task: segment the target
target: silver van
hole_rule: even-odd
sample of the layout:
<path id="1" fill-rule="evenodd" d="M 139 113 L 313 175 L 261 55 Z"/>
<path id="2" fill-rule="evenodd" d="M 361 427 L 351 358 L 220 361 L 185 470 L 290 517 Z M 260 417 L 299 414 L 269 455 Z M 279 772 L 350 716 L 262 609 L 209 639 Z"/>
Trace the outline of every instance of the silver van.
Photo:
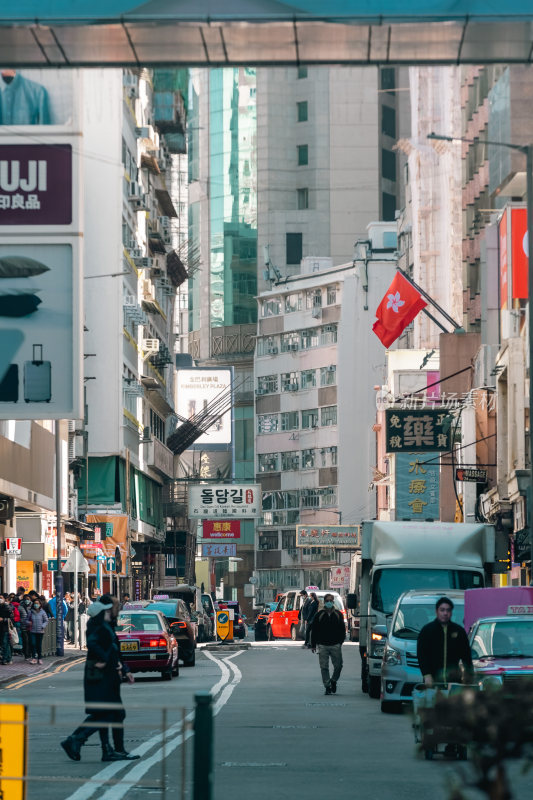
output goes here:
<path id="1" fill-rule="evenodd" d="M 399 597 L 391 619 L 383 659 L 381 674 L 381 712 L 391 712 L 400 710 L 402 702 L 411 702 L 413 687 L 423 681 L 417 657 L 417 639 L 421 628 L 436 617 L 435 604 L 440 597 L 445 595 L 451 599 L 454 605 L 452 621 L 464 626 L 464 591 L 448 589 L 436 592 L 432 590 L 412 590 L 405 592 Z"/>

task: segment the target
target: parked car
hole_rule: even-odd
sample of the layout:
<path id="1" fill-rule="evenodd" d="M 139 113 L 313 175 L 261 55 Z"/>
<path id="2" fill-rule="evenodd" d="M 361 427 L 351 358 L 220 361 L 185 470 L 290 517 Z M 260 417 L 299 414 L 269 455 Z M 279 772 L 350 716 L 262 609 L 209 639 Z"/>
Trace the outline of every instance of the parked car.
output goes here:
<path id="1" fill-rule="evenodd" d="M 216 638 L 216 617 L 214 601 L 209 593 L 205 592 L 201 596 L 201 602 L 205 613 L 209 619 L 209 627 L 207 639 L 211 641 Z"/>
<path id="2" fill-rule="evenodd" d="M 178 643 L 179 649 L 179 657 L 185 667 L 191 667 L 195 665 L 195 655 L 197 643 L 197 624 L 193 615 L 189 610 L 187 604 L 181 599 L 162 600 L 152 601 L 147 608 L 149 610 L 155 610 L 163 614 L 169 625 Z"/>
<path id="3" fill-rule="evenodd" d="M 179 674 L 178 651 L 178 642 L 165 617 L 156 609 L 122 610 L 118 615 L 116 632 L 120 645 L 121 657 L 132 672 L 160 672 L 163 680 L 171 680 L 172 676 Z"/>
<path id="4" fill-rule="evenodd" d="M 459 624 L 464 625 L 464 591 L 445 589 L 438 591 L 432 590 L 412 590 L 404 592 L 398 599 L 392 617 L 385 645 L 381 673 L 381 709 L 384 713 L 399 710 L 403 702 L 411 702 L 414 687 L 423 681 L 417 658 L 417 641 L 421 628 L 436 617 L 435 603 L 444 594 L 452 600 L 454 606 L 452 619 Z"/>
<path id="5" fill-rule="evenodd" d="M 241 611 L 240 606 L 238 601 L 229 600 L 219 601 L 227 606 L 228 609 L 233 609 L 234 613 L 233 630 L 234 638 L 244 639 L 247 634 L 247 627 L 245 621 L 246 618 Z"/>
<path id="6" fill-rule="evenodd" d="M 269 616 L 272 610 L 276 607 L 277 603 L 267 603 L 257 614 L 254 625 L 254 631 L 255 641 L 267 641 L 267 625 Z"/>
<path id="7" fill-rule="evenodd" d="M 182 599 L 186 604 L 190 613 L 195 619 L 198 628 L 197 635 L 198 642 L 208 641 L 211 628 L 211 621 L 203 606 L 201 598 L 201 591 L 199 587 L 187 584 L 176 584 L 178 585 L 167 587 L 157 587 L 153 589 L 152 596 L 152 600 L 177 599 Z"/>
<path id="8" fill-rule="evenodd" d="M 305 598 L 298 593 L 302 590 L 291 590 L 281 595 L 278 600 L 276 607 L 269 615 L 267 623 L 267 637 L 270 641 L 277 638 L 290 638 L 295 642 L 299 637 L 299 627 L 298 614 Z"/>

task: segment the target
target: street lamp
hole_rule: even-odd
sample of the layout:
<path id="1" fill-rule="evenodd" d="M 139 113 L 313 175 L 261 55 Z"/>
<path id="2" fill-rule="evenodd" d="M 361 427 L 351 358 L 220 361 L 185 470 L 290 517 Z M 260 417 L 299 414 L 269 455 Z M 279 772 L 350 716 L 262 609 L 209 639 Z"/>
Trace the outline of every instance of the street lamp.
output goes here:
<path id="1" fill-rule="evenodd" d="M 533 409 L 533 315 L 532 311 L 533 293 L 533 143 L 526 145 L 521 145 L 505 142 L 479 139 L 474 140 L 460 137 L 447 136 L 431 133 L 426 138 L 433 140 L 440 140 L 454 142 L 463 142 L 471 144 L 485 144 L 498 147 L 502 147 L 520 152 L 526 156 L 527 221 L 528 243 L 528 311 L 529 361 L 529 416 L 530 472 L 529 495 L 527 499 L 528 509 L 528 518 L 530 545 L 530 583 L 533 583 L 533 427 L 532 423 Z"/>

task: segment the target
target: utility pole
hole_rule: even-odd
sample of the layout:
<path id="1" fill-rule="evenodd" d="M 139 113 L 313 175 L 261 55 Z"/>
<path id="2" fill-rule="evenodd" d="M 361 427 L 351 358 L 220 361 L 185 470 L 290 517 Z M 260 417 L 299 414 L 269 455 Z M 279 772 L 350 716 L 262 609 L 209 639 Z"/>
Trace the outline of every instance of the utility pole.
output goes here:
<path id="1" fill-rule="evenodd" d="M 56 617 L 56 656 L 64 656 L 63 594 L 64 596 L 63 579 L 61 567 L 62 544 L 61 515 L 62 476 L 60 424 L 60 420 L 55 420 L 55 460 L 56 518 L 56 541 L 57 559 L 55 575 Z"/>

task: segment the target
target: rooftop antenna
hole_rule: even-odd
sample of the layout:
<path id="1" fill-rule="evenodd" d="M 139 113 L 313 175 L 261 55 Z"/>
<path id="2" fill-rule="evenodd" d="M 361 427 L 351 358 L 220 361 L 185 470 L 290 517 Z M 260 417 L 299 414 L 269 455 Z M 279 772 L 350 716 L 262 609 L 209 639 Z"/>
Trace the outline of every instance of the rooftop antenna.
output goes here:
<path id="1" fill-rule="evenodd" d="M 268 244 L 263 246 L 263 256 L 264 264 L 266 268 L 263 273 L 265 281 L 270 281 L 271 285 L 274 283 L 278 283 L 282 281 L 283 277 L 280 271 L 270 260 L 270 245 Z"/>

